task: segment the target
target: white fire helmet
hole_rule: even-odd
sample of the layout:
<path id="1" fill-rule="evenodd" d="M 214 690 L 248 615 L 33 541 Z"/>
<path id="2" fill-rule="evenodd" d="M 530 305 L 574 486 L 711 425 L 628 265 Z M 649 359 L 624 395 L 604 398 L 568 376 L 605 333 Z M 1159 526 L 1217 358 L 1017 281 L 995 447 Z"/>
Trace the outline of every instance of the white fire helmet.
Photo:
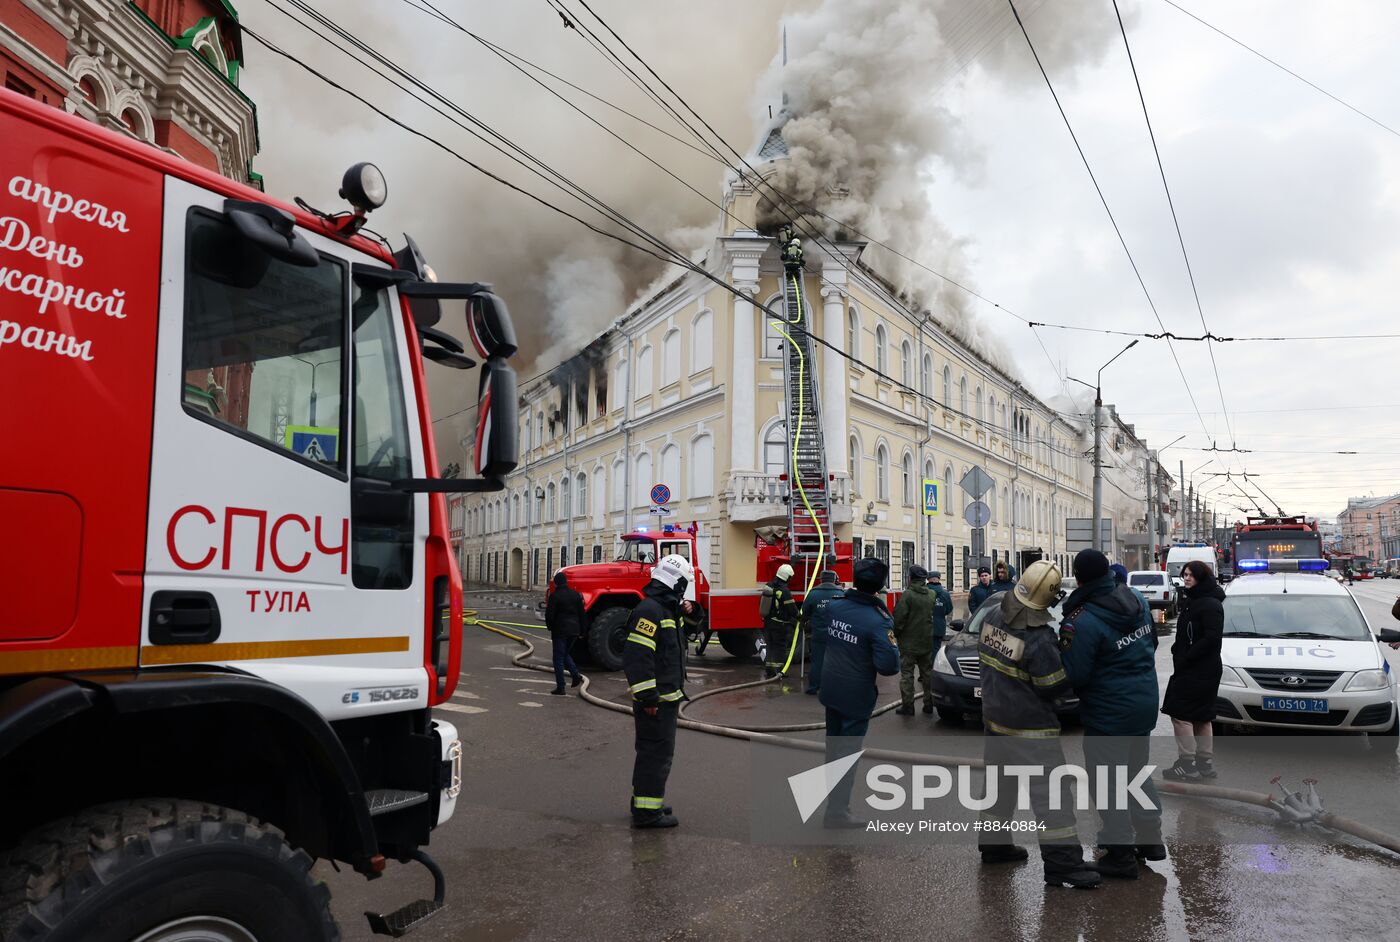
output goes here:
<path id="1" fill-rule="evenodd" d="M 777 569 L 776 574 L 777 579 L 784 581 L 788 581 L 792 579 L 794 575 L 794 571 L 793 567 L 787 564 L 783 564 Z"/>
<path id="2" fill-rule="evenodd" d="M 664 556 L 653 569 L 651 574 L 652 578 L 673 589 L 680 588 L 682 591 L 694 581 L 694 570 L 692 565 L 685 557 L 675 554 Z"/>

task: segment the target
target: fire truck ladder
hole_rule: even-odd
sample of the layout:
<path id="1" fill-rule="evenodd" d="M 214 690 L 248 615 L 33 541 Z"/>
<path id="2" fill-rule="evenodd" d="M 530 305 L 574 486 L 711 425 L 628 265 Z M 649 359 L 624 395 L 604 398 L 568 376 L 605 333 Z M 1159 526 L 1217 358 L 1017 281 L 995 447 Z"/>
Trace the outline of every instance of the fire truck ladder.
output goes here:
<path id="1" fill-rule="evenodd" d="M 828 476 L 820 417 L 814 348 L 808 329 L 802 249 L 799 241 L 785 230 L 782 242 L 785 322 L 778 327 L 785 336 L 784 379 L 786 391 L 789 480 L 789 537 L 790 553 L 795 566 L 799 561 L 810 563 L 813 569 L 822 569 L 820 555 L 833 552 Z"/>

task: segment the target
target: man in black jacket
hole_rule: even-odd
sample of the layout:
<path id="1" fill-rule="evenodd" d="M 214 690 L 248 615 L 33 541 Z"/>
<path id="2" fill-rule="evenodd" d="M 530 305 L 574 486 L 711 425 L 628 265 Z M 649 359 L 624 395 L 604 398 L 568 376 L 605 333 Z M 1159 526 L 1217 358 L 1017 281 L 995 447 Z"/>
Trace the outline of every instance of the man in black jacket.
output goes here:
<path id="1" fill-rule="evenodd" d="M 572 679 L 572 686 L 576 687 L 582 682 L 582 677 L 571 655 L 572 644 L 582 632 L 586 614 L 581 594 L 569 587 L 566 574 L 561 570 L 554 577 L 554 587 L 546 604 L 545 621 L 551 635 L 556 686 L 550 694 L 565 696 L 564 673 L 566 667 Z"/>
<path id="2" fill-rule="evenodd" d="M 671 828 L 679 824 L 664 802 L 664 791 L 673 760 L 679 702 L 684 699 L 686 645 L 681 613 L 687 587 L 693 577 L 693 567 L 685 558 L 674 554 L 665 557 L 654 567 L 642 601 L 631 612 L 624 648 L 624 667 L 633 703 L 636 755 L 632 780 L 631 814 L 634 828 Z"/>

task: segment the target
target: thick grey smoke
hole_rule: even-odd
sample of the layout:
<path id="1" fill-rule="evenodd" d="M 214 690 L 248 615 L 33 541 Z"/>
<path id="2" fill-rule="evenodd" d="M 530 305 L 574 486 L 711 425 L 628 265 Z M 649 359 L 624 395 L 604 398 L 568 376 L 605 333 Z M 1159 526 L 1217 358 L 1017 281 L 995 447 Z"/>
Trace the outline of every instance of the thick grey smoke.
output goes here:
<path id="1" fill-rule="evenodd" d="M 1007 372 L 1015 372 L 1002 342 L 972 310 L 967 294 L 927 270 L 933 269 L 962 284 L 969 284 L 963 244 L 942 226 L 928 192 L 935 172 L 957 172 L 978 160 L 940 92 L 970 65 L 1016 83 L 1041 80 L 1005 0 L 825 0 L 811 10 L 786 16 L 788 61 L 776 60 L 763 82 L 769 91 L 780 87 L 792 117 L 782 129 L 792 159 L 779 163 L 772 183 L 790 199 L 776 198 L 764 208 L 765 222 L 773 225 L 795 214 L 793 203 L 816 210 L 803 215 L 802 228 L 858 238 L 857 232 L 895 248 L 899 254 L 871 245 L 864 257 L 918 310 L 925 309 Z M 1076 64 L 1101 56 L 1116 28 L 1111 15 L 1086 18 L 1022 0 L 1023 13 L 1042 57 L 1067 85 Z"/>

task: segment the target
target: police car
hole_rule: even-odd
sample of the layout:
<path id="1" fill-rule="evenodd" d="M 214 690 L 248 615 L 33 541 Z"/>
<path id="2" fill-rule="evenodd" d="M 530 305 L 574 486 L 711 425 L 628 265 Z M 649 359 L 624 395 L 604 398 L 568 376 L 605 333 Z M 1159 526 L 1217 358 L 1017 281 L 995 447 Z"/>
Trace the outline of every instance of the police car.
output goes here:
<path id="1" fill-rule="evenodd" d="M 982 626 L 989 614 L 1000 606 L 1003 594 L 999 593 L 986 599 L 968 623 L 954 619 L 950 624 L 951 629 L 933 662 L 932 691 L 938 716 L 945 722 L 960 723 L 965 714 L 981 715 L 982 711 L 979 652 L 978 647 Z M 1063 721 L 1077 721 L 1079 704 L 1078 698 L 1070 697 L 1056 702 L 1056 711 Z M 1057 604 L 1048 610 L 1057 627 L 1061 620 L 1061 605 Z M 1073 579 L 1065 579 L 1060 587 L 1067 595 L 1077 585 Z"/>
<path id="2" fill-rule="evenodd" d="M 1318 730 L 1359 731 L 1394 737 L 1398 731 L 1395 676 L 1368 621 L 1346 587 L 1327 577 L 1327 561 L 1319 559 L 1239 560 L 1239 572 L 1226 591 L 1222 653 L 1223 670 L 1216 703 L 1217 722 L 1244 726 Z M 1381 640 L 1400 640 L 1400 632 L 1382 631 Z"/>

